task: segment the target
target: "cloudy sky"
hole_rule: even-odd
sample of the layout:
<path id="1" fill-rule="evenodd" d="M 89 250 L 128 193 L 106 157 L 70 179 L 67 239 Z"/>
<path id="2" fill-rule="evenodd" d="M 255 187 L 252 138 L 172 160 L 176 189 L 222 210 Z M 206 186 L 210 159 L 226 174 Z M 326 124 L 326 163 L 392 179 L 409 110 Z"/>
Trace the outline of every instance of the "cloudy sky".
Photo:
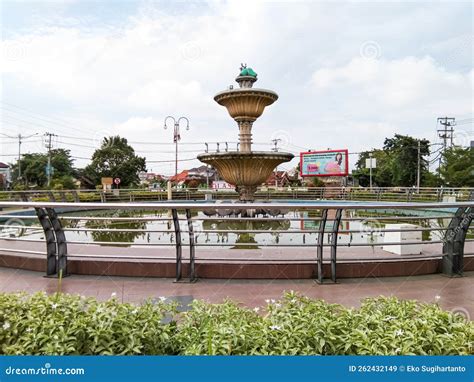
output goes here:
<path id="1" fill-rule="evenodd" d="M 44 2 L 2 1 L 2 84 L 0 133 L 11 136 L 39 134 L 23 141 L 22 152 L 46 151 L 41 136 L 46 132 L 56 133 L 53 145 L 70 149 L 78 167 L 84 166 L 103 137 L 118 134 L 127 138 L 140 155 L 146 156 L 148 169 L 168 175 L 174 172 L 172 131 L 162 129 L 166 115 L 189 117 L 191 130 L 182 132 L 180 170 L 199 164 L 193 157 L 204 149 L 204 142 L 236 142 L 238 129 L 224 109 L 213 101 L 214 94 L 233 84 L 241 62 L 248 63 L 259 75 L 255 86 L 275 90 L 280 97 L 253 126 L 255 149 L 270 149 L 270 139 L 280 138 L 282 148 L 295 153 L 308 149 L 347 148 L 353 153 L 383 145 L 384 138 L 399 133 L 436 140 L 436 118 L 444 115 L 458 119 L 455 142 L 466 145 L 473 138 L 473 6 L 471 2 L 322 2 L 302 1 L 298 2 L 218 1 L 207 2 L 161 1 L 72 1 Z M 13 162 L 18 149 L 18 140 L 1 136 L 0 161 Z M 357 160 L 357 155 L 351 155 L 351 165 Z"/>

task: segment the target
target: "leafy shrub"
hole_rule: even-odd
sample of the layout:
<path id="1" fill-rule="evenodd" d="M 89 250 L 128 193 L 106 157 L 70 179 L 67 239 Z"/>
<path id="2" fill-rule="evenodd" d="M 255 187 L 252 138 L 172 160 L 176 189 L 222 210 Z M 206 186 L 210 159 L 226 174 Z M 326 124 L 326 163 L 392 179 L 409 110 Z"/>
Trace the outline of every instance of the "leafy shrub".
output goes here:
<path id="1" fill-rule="evenodd" d="M 168 354 L 171 350 L 171 340 L 176 329 L 175 321 L 166 324 L 162 323 L 165 316 L 174 313 L 175 305 L 149 302 L 139 306 L 120 303 L 114 298 L 103 303 L 91 298 L 61 294 L 49 296 L 43 293 L 38 293 L 30 296 L 23 294 L 0 294 L 0 354 L 43 354 L 54 355 L 77 354 L 91 355 L 134 354 Z"/>
<path id="2" fill-rule="evenodd" d="M 230 300 L 218 305 L 195 300 L 188 312 L 177 314 L 176 305 L 149 301 L 139 306 L 119 302 L 114 298 L 101 303 L 94 299 L 62 294 L 48 295 L 41 293 L 31 295 L 21 294 L 0 294 L 0 354 L 185 354 L 189 355 L 212 354 L 248 355 L 255 354 L 325 354 L 329 355 L 360 354 L 388 355 L 393 354 L 424 354 L 433 355 L 474 354 L 474 322 L 466 320 L 462 315 L 444 311 L 437 305 L 381 297 L 364 300 L 360 308 L 355 309 L 311 299 L 292 293 L 286 293 L 280 301 L 270 300 L 265 308 L 247 309 Z"/>
<path id="3" fill-rule="evenodd" d="M 101 201 L 100 193 L 98 192 L 92 192 L 86 193 L 80 192 L 79 194 L 78 192 L 80 202 L 92 202 Z"/>
<path id="4" fill-rule="evenodd" d="M 195 301 L 192 305 L 192 309 L 184 315 L 177 334 L 177 350 L 179 354 L 195 355 L 202 354 L 215 355 L 234 354 L 243 355 L 264 354 L 268 346 L 266 333 L 268 329 L 266 320 L 256 312 L 238 306 L 235 302 L 227 301 L 221 304 L 209 304 L 202 301 Z"/>

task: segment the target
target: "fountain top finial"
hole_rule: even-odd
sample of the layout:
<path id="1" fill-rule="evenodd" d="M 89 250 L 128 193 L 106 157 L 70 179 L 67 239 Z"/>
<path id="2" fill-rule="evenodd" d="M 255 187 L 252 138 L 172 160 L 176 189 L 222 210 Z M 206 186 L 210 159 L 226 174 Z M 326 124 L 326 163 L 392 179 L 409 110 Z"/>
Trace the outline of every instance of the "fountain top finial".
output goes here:
<path id="1" fill-rule="evenodd" d="M 240 76 L 246 76 L 257 77 L 257 73 L 251 68 L 248 68 L 247 65 L 242 63 L 240 69 Z"/>
<path id="2" fill-rule="evenodd" d="M 242 63 L 240 69 L 240 73 L 236 80 L 241 88 L 252 88 L 254 82 L 257 81 L 257 73 L 251 68 L 247 67 L 247 64 Z"/>

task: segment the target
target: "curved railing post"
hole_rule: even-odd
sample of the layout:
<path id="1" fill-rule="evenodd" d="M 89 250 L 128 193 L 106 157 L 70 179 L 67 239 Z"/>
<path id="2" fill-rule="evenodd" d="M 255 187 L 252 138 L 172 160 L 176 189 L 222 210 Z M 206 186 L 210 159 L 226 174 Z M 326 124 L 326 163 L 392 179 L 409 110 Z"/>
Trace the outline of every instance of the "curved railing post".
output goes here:
<path id="1" fill-rule="evenodd" d="M 325 226 L 326 226 L 328 210 L 323 208 L 321 218 L 319 226 L 318 238 L 317 247 L 317 282 L 321 284 L 323 283 L 323 256 L 324 240 Z"/>
<path id="2" fill-rule="evenodd" d="M 177 210 L 172 208 L 171 213 L 172 211 L 172 217 L 174 226 L 175 234 L 176 246 L 175 244 L 176 252 L 176 276 L 175 280 L 176 282 L 180 281 L 180 280 L 182 276 L 182 250 L 181 235 L 180 224 Z"/>
<path id="3" fill-rule="evenodd" d="M 331 280 L 336 284 L 336 273 L 337 253 L 337 245 L 339 228 L 342 216 L 342 209 L 337 209 L 335 217 L 333 223 L 331 239 Z"/>
<path id="4" fill-rule="evenodd" d="M 45 235 L 46 245 L 46 276 L 52 276 L 57 274 L 56 240 L 53 227 L 50 221 L 47 213 L 44 208 L 35 208 L 36 214 L 43 229 Z"/>
<path id="5" fill-rule="evenodd" d="M 194 282 L 195 280 L 195 238 L 194 234 L 192 217 L 190 209 L 186 209 L 186 216 L 188 224 L 189 245 L 190 247 L 190 270 L 189 272 L 190 282 Z"/>
<path id="6" fill-rule="evenodd" d="M 442 268 L 443 273 L 451 277 L 463 275 L 464 259 L 464 247 L 466 235 L 474 216 L 474 208 L 462 207 L 457 209 L 457 210 L 449 225 L 444 238 Z"/>
<path id="7" fill-rule="evenodd" d="M 46 212 L 48 216 L 55 234 L 57 250 L 57 272 L 60 277 L 65 277 L 68 275 L 67 270 L 67 243 L 64 231 L 61 224 L 56 212 L 53 208 L 46 208 Z"/>

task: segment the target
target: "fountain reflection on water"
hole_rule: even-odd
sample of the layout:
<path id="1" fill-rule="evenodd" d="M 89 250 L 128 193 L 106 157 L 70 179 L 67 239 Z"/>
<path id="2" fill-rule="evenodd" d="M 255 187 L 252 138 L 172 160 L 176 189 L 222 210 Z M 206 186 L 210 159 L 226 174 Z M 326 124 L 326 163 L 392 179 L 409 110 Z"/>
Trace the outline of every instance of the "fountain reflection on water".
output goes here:
<path id="1" fill-rule="evenodd" d="M 223 248 L 254 249 L 270 245 L 316 245 L 318 238 L 319 220 L 320 212 L 289 211 L 276 217 L 260 214 L 249 220 L 228 220 L 223 216 L 207 216 L 200 212 L 193 216 L 196 220 L 193 226 L 197 244 Z M 167 211 L 104 211 L 80 211 L 62 215 L 62 225 L 67 228 L 66 235 L 68 241 L 100 242 L 107 246 L 121 241 L 121 246 L 156 244 L 175 244 L 175 236 L 172 222 L 152 220 L 154 218 L 168 218 Z M 340 232 L 338 236 L 338 244 L 383 244 L 384 233 L 380 231 L 389 223 L 411 223 L 423 227 L 431 227 L 434 231 L 423 231 L 423 240 L 429 241 L 442 240 L 445 231 L 437 228 L 447 227 L 451 217 L 433 219 L 405 220 L 401 217 L 394 220 L 372 220 L 373 214 L 363 211 L 353 211 L 343 213 L 343 219 L 348 218 L 357 220 L 341 221 L 340 231 L 355 231 L 351 233 Z M 29 230 L 23 229 L 18 236 L 26 236 L 33 239 L 42 239 L 44 235 L 41 230 Z M 68 220 L 67 215 L 76 216 L 98 217 L 104 220 Z M 182 221 L 183 243 L 187 243 L 186 222 Z M 5 229 L 0 231 L 0 236 L 8 237 L 10 233 Z M 112 221 L 114 217 L 126 218 L 130 216 L 130 220 Z M 115 229 L 135 230 L 131 232 L 116 232 Z M 324 240 L 326 244 L 330 241 L 330 235 L 326 234 Z M 102 229 L 102 231 L 82 231 L 82 229 Z M 258 233 L 239 233 L 238 231 L 254 231 Z M 332 226 L 331 215 L 326 226 Z M 387 218 L 393 217 L 393 213 L 386 213 Z M 420 217 L 426 216 L 423 211 L 419 211 Z M 230 218 L 238 216 L 231 213 Z M 299 229 L 303 232 L 293 232 Z M 214 230 L 218 232 L 205 232 Z"/>

